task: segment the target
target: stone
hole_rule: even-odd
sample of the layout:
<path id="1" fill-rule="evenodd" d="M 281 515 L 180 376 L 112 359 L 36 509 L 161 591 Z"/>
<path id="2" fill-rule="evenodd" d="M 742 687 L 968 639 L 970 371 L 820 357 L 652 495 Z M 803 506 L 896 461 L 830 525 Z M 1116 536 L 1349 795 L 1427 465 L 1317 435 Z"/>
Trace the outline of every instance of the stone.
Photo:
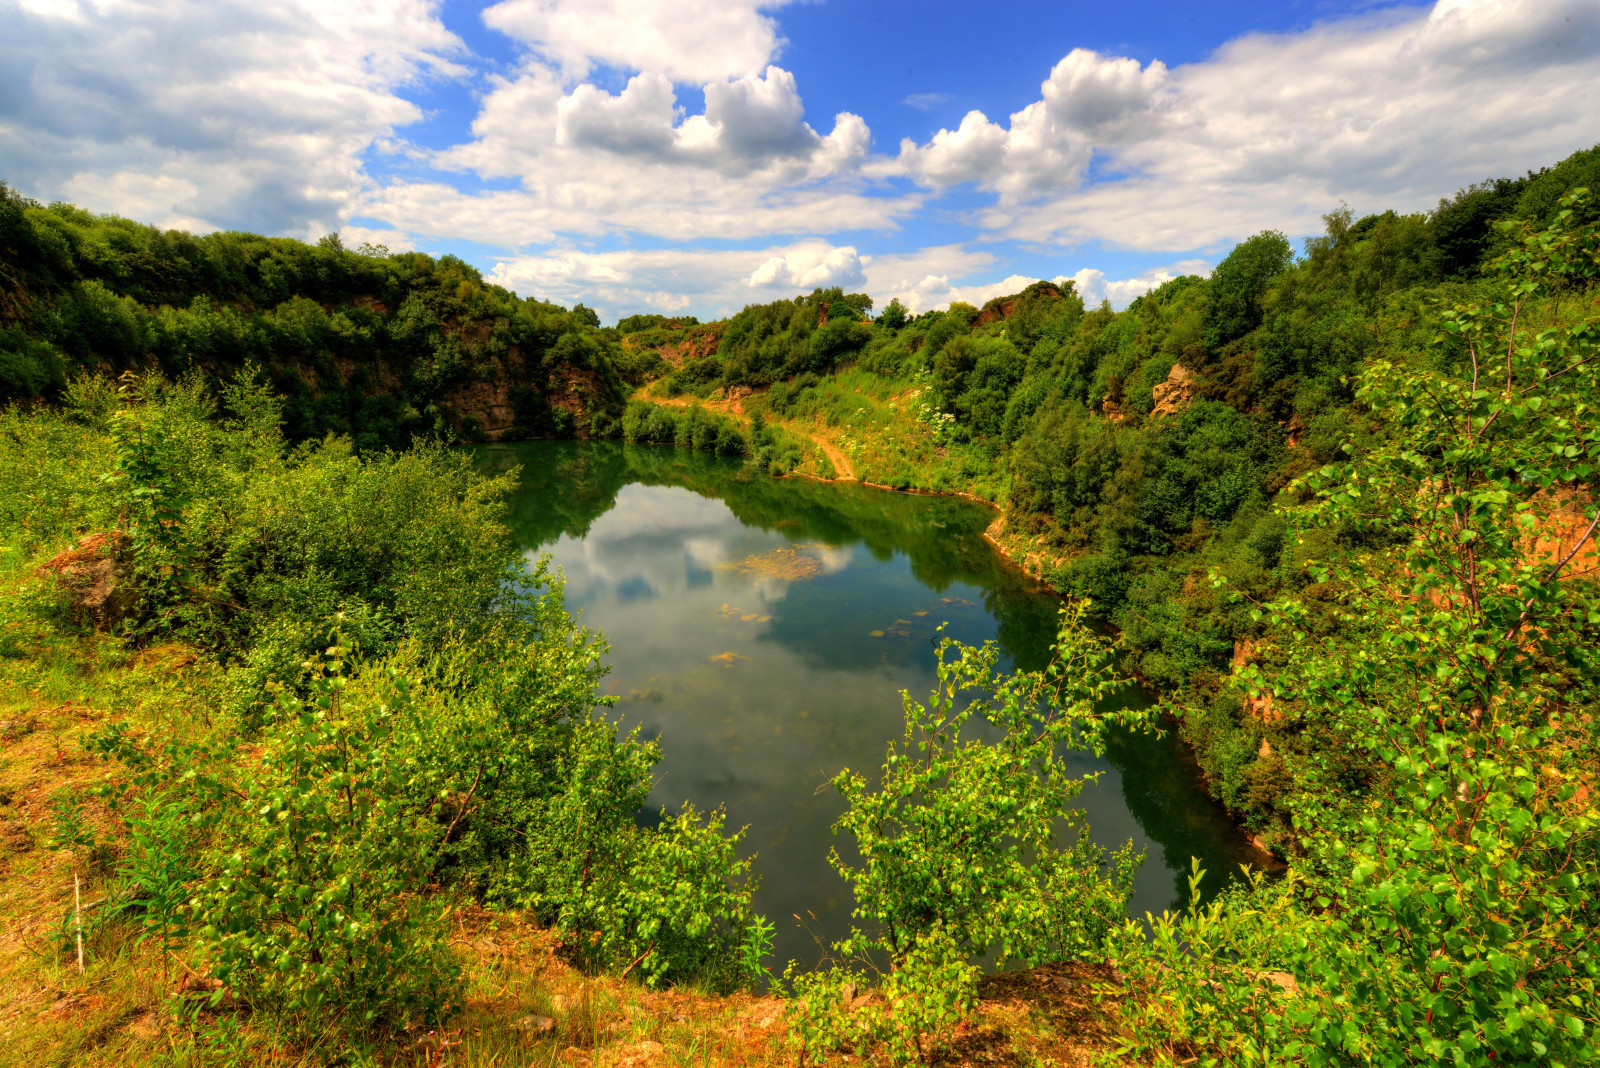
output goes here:
<path id="1" fill-rule="evenodd" d="M 1152 418 L 1177 414 L 1191 402 L 1195 394 L 1197 385 L 1194 373 L 1180 364 L 1174 364 L 1170 371 L 1166 382 L 1156 385 L 1152 391 L 1152 399 L 1154 403 Z"/>
<path id="2" fill-rule="evenodd" d="M 520 1031 L 531 1034 L 540 1034 L 550 1032 L 555 1027 L 555 1021 L 550 1017 L 530 1014 L 519 1019 L 512 1024 L 513 1028 Z"/>

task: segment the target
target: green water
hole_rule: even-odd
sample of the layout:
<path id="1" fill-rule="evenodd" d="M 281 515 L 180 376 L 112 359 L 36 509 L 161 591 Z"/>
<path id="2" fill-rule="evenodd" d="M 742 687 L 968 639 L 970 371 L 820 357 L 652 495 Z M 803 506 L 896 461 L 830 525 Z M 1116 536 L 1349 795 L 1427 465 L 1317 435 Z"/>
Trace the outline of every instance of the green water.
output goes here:
<path id="1" fill-rule="evenodd" d="M 825 863 L 841 799 L 822 785 L 844 766 L 875 774 L 888 740 L 901 736 L 901 688 L 923 699 L 934 684 L 931 636 L 937 623 L 964 642 L 998 641 L 1009 665 L 1041 667 L 1054 634 L 1058 600 L 1002 562 L 981 535 L 994 513 L 971 502 L 797 479 L 774 480 L 736 461 L 684 449 L 603 442 L 536 442 L 483 449 L 483 465 L 492 472 L 521 466 L 521 485 L 510 501 L 511 529 L 531 561 L 546 552 L 567 576 L 567 607 L 610 639 L 610 674 L 603 686 L 619 699 L 613 715 L 660 739 L 664 752 L 651 805 L 726 806 L 732 826 L 749 825 L 745 845 L 763 882 L 755 905 L 778 924 L 777 959 L 813 963 L 820 953 L 816 940 L 839 937 L 851 922 L 849 889 Z M 1256 855 L 1201 787 L 1185 749 L 1170 734 L 1118 736 L 1104 761 L 1079 758 L 1082 769 L 1104 773 L 1080 798 L 1097 840 L 1112 849 L 1130 840 L 1148 852 L 1130 909 L 1134 915 L 1171 907 L 1184 897 L 1191 855 L 1219 879 Z M 1132 687 L 1125 700 L 1147 703 Z"/>

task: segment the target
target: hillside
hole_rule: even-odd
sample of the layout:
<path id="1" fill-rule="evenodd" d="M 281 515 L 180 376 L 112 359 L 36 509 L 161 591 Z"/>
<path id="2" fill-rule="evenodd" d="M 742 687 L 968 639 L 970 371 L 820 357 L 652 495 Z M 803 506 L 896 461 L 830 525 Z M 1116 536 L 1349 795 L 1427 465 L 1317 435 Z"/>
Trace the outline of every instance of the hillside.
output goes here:
<path id="1" fill-rule="evenodd" d="M 856 478 L 895 488 L 974 493 L 1006 509 L 991 535 L 1018 564 L 1065 593 L 1092 598 L 1097 612 L 1120 630 L 1126 665 L 1184 709 L 1179 722 L 1220 798 L 1271 846 L 1289 848 L 1286 759 L 1310 744 L 1286 719 L 1257 715 L 1231 691 L 1230 676 L 1253 661 L 1262 630 L 1251 609 L 1275 596 L 1318 586 L 1304 565 L 1328 548 L 1327 532 L 1301 532 L 1283 510 L 1307 499 L 1295 481 L 1383 439 L 1387 431 L 1355 393 L 1361 370 L 1383 359 L 1429 368 L 1453 357 L 1437 345 L 1436 307 L 1489 293 L 1487 266 L 1511 244 L 1496 222 L 1513 218 L 1548 225 L 1571 188 L 1600 187 L 1600 147 L 1523 178 L 1490 180 L 1446 198 L 1429 214 L 1326 215 L 1326 230 L 1298 255 L 1282 234 L 1264 232 L 1235 247 L 1208 278 L 1174 278 L 1120 311 L 1086 307 L 1071 285 L 1042 282 L 985 304 L 909 316 L 897 304 L 868 321 L 871 298 L 830 290 L 745 309 L 722 324 L 716 356 L 680 365 L 645 392 L 681 404 L 692 398 L 753 416 L 845 453 Z M 1587 299 L 1568 296 L 1529 309 L 1545 327 L 1583 315 Z M 1571 216 L 1576 223 L 1600 217 L 1592 200 Z"/>
<path id="2" fill-rule="evenodd" d="M 470 440 L 607 434 L 619 415 L 634 359 L 603 332 L 594 313 L 516 297 L 455 257 L 344 248 L 334 234 L 315 244 L 234 232 L 194 236 L 57 204 L 42 207 L 0 186 L 0 399 L 58 399 L 72 375 L 158 371 L 173 379 L 195 372 L 220 381 L 253 366 L 285 401 L 286 430 L 297 439 L 347 433 L 361 447 L 398 446 L 418 437 L 444 434 Z"/>

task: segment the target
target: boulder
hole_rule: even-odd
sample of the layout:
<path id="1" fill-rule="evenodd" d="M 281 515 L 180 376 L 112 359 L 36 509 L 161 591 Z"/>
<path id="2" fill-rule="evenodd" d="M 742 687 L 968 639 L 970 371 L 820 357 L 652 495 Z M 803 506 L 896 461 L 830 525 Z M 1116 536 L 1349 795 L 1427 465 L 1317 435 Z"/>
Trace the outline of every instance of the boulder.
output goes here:
<path id="1" fill-rule="evenodd" d="M 58 587 L 68 598 L 68 616 L 76 621 L 99 628 L 110 627 L 121 621 L 133 608 L 138 595 L 132 583 L 133 557 L 131 538 L 120 530 L 90 535 L 80 540 L 77 545 L 58 554 L 35 570 L 40 577 L 54 577 Z"/>

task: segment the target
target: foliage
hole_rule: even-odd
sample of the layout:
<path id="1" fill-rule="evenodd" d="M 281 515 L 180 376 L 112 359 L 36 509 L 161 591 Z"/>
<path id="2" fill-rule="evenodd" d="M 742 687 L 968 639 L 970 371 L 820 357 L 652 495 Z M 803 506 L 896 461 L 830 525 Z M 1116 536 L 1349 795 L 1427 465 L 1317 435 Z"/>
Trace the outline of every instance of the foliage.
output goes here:
<path id="1" fill-rule="evenodd" d="M 139 813 L 127 816 L 128 835 L 127 850 L 117 876 L 133 893 L 115 907 L 118 912 L 133 915 L 141 928 L 140 940 L 156 937 L 161 953 L 165 979 L 171 949 L 191 933 L 187 906 L 190 886 L 199 874 L 195 866 L 197 850 L 188 806 L 176 797 L 153 793 L 138 798 Z"/>
<path id="2" fill-rule="evenodd" d="M 1208 303 L 1206 320 L 1206 341 L 1209 348 L 1218 348 L 1246 334 L 1260 324 L 1263 311 L 1263 299 L 1272 281 L 1289 267 L 1293 259 L 1292 247 L 1284 235 L 1275 231 L 1265 231 L 1239 245 L 1215 267 L 1208 282 Z"/>
<path id="3" fill-rule="evenodd" d="M 976 1004 L 977 968 L 968 962 L 940 928 L 917 934 L 897 964 L 874 990 L 863 970 L 840 965 L 796 975 L 793 962 L 784 976 L 795 992 L 786 1009 L 789 1025 L 788 1044 L 798 1052 L 801 1062 L 820 1063 L 828 1052 L 845 1049 L 862 1054 L 876 1045 L 882 1048 L 892 1064 L 931 1063 L 949 1041 L 953 1027 L 969 1016 Z"/>
<path id="4" fill-rule="evenodd" d="M 1341 591 L 1332 606 L 1289 597 L 1264 610 L 1285 659 L 1275 671 L 1242 674 L 1287 709 L 1316 745 L 1296 757 L 1296 790 L 1287 800 L 1305 857 L 1297 866 L 1305 887 L 1294 896 L 1259 885 L 1234 911 L 1191 912 L 1171 945 L 1141 958 L 1140 979 L 1166 990 L 1185 967 L 1218 991 L 1210 1020 L 1175 1019 L 1141 1030 L 1146 1043 L 1169 1027 L 1241 1064 L 1270 1053 L 1305 1064 L 1594 1064 L 1600 1012 L 1593 938 L 1600 878 L 1600 827 L 1584 795 L 1594 774 L 1594 631 L 1600 612 L 1593 581 L 1565 576 L 1591 547 L 1597 522 L 1587 489 L 1596 467 L 1596 324 L 1592 317 L 1553 326 L 1527 320 L 1540 293 L 1588 280 L 1600 269 L 1600 226 L 1574 224 L 1575 196 L 1550 225 L 1510 231 L 1518 241 L 1496 260 L 1489 298 L 1442 308 L 1439 363 L 1426 370 L 1377 360 L 1364 371 L 1358 392 L 1385 426 L 1376 443 L 1304 480 L 1317 497 L 1297 515 L 1307 531 L 1332 528 L 1346 534 L 1313 568 Z M 1254 970 L 1291 971 L 1300 993 L 1280 1003 L 1245 1002 Z M 1571 528 L 1551 549 L 1539 536 L 1555 521 Z M 1330 611 L 1339 624 L 1313 640 L 1308 631 Z M 1226 929 L 1250 933 L 1245 941 L 1199 937 Z"/>
<path id="5" fill-rule="evenodd" d="M 1097 750 L 1108 715 L 1096 706 L 1124 684 L 1112 671 L 1111 654 L 1085 627 L 1087 604 L 1065 608 L 1052 663 L 1043 670 L 996 678 L 998 650 L 992 643 L 975 649 L 941 641 L 937 671 L 939 687 L 926 706 L 905 697 L 905 736 L 898 746 L 891 744 L 876 791 L 858 774 L 842 771 L 832 782 L 849 806 L 835 828 L 850 833 L 862 861 L 852 866 L 832 850 L 829 860 L 853 887 L 856 917 L 869 925 L 870 933 L 855 932 L 841 948 L 848 954 L 882 950 L 897 958 L 935 923 L 961 952 L 1031 963 L 1086 950 L 1098 941 L 1098 928 L 1120 913 L 1137 861 L 1130 852 L 1117 858 L 1118 878 L 1107 884 L 1099 878 L 1105 855 L 1082 834 L 1081 815 L 1065 808 L 1089 779 L 1070 777 L 1061 753 L 1079 749 Z M 979 717 L 1000 736 L 994 743 L 973 736 Z M 1055 844 L 1075 829 L 1080 832 L 1065 850 Z"/>
<path id="6" fill-rule="evenodd" d="M 728 416 L 694 405 L 681 409 L 639 401 L 629 403 L 622 420 L 622 437 L 628 442 L 678 445 L 714 451 L 724 455 L 744 455 L 748 448 L 746 440 L 735 422 Z"/>
<path id="7" fill-rule="evenodd" d="M 617 364 L 632 365 L 591 311 L 517 298 L 456 257 L 345 248 L 336 240 L 310 244 L 231 231 L 195 237 L 61 204 L 38 205 L 0 184 L 0 264 L 15 290 L 0 301 L 0 401 L 32 397 L 59 398 L 71 376 L 87 372 L 111 377 L 130 370 L 179 378 L 194 371 L 224 380 L 249 363 L 263 368 L 275 392 L 285 397 L 286 430 L 293 440 L 347 433 L 361 450 L 404 445 L 416 438 L 462 431 L 469 412 L 457 386 L 513 379 L 524 392 L 512 436 L 542 435 L 559 429 L 557 413 L 578 407 L 578 425 L 615 416 L 622 407 L 623 387 Z"/>
<path id="8" fill-rule="evenodd" d="M 407 788 L 415 808 L 430 810 L 441 832 L 435 876 L 498 904 L 528 908 L 563 931 L 572 956 L 587 968 L 634 968 L 650 986 L 692 979 L 727 987 L 754 981 L 763 973 L 744 948 L 762 922 L 750 912 L 749 861 L 735 858 L 740 834 L 725 834 L 721 810 L 702 815 L 689 808 L 651 828 L 639 827 L 635 815 L 644 807 L 660 750 L 591 713 L 610 702 L 596 694 L 604 643 L 575 624 L 562 605 L 560 584 L 541 565 L 526 581 L 520 612 L 473 639 L 430 652 L 422 643 L 406 643 L 379 671 L 367 670 L 354 686 L 377 702 L 404 705 L 417 777 Z"/>
<path id="9" fill-rule="evenodd" d="M 997 677 L 997 649 L 960 647 L 947 638 L 939 644 L 938 689 L 926 706 L 905 697 L 905 737 L 890 746 L 876 791 L 858 774 L 843 770 L 832 782 L 849 806 L 834 828 L 850 833 L 861 860 L 851 865 L 833 849 L 829 861 L 853 885 L 856 918 L 867 925 L 834 946 L 846 964 L 797 982 L 796 1024 L 802 1044 L 822 1047 L 888 1039 L 894 1059 L 929 1058 L 920 1035 L 948 1028 L 971 1006 L 977 970 L 966 960 L 995 953 L 996 963 L 1036 963 L 1093 953 L 1123 913 L 1140 858 L 1129 847 L 1111 858 L 1089 840 L 1081 814 L 1065 807 L 1090 779 L 1070 777 L 1062 754 L 1083 749 L 1097 751 L 1106 725 L 1136 721 L 1138 713 L 1108 713 L 1098 706 L 1125 682 L 1114 674 L 1110 650 L 1085 627 L 1087 603 L 1064 609 L 1053 660 L 1044 670 Z M 878 992 L 883 1008 L 864 1012 L 840 987 L 865 990 L 862 974 L 886 958 L 890 969 Z"/>

